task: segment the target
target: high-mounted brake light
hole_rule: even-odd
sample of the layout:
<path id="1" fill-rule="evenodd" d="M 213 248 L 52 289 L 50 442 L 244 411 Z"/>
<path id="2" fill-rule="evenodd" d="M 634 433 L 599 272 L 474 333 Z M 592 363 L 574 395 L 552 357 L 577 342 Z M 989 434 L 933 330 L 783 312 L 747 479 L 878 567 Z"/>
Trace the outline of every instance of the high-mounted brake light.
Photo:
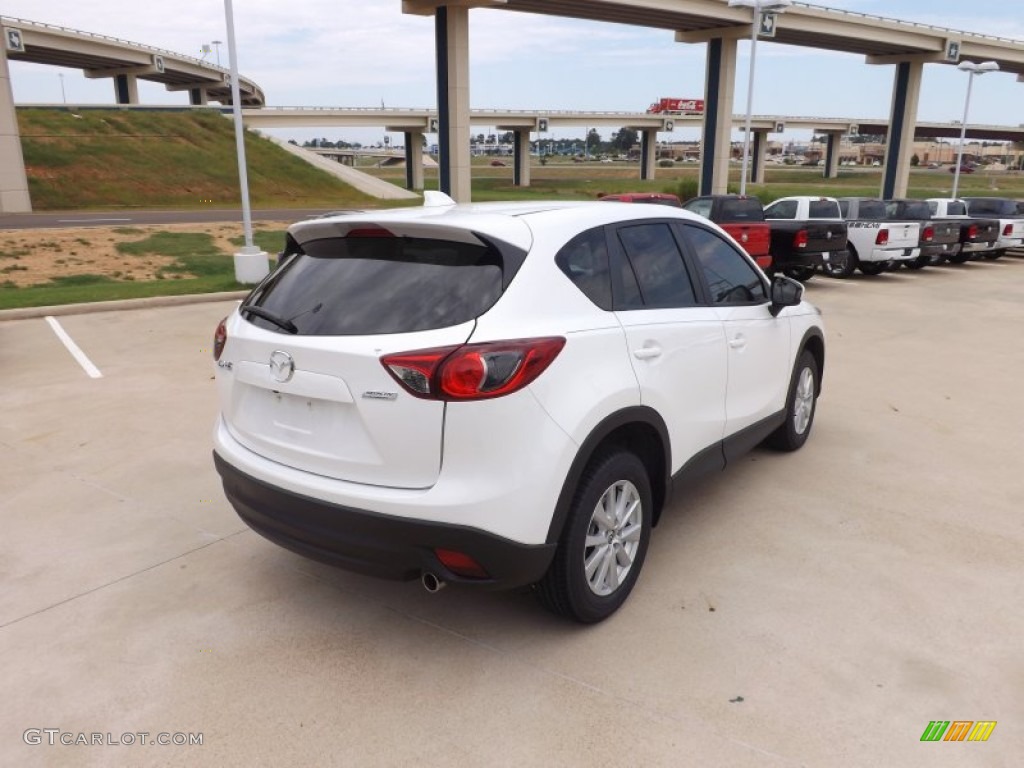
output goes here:
<path id="1" fill-rule="evenodd" d="M 930 226 L 926 226 L 923 232 L 922 237 L 925 242 L 931 242 L 934 238 L 934 228 Z"/>
<path id="2" fill-rule="evenodd" d="M 808 231 L 803 229 L 794 234 L 793 245 L 796 248 L 805 248 L 808 243 Z"/>
<path id="3" fill-rule="evenodd" d="M 881 228 L 876 236 L 875 245 L 884 245 L 888 244 L 889 240 L 889 232 L 887 228 Z"/>
<path id="4" fill-rule="evenodd" d="M 225 317 L 218 325 L 215 331 L 213 342 L 213 357 L 215 361 L 219 361 L 227 339 L 226 324 L 227 318 Z"/>
<path id="5" fill-rule="evenodd" d="M 532 382 L 548 367 L 565 345 L 564 337 L 545 337 L 461 345 L 420 350 L 382 356 L 381 361 L 387 371 L 411 394 L 419 398 L 449 401 L 479 400 L 498 397 L 518 391 Z"/>
<path id="6" fill-rule="evenodd" d="M 381 227 L 373 226 L 355 228 L 349 231 L 345 236 L 347 238 L 357 238 L 355 237 L 369 238 L 373 237 L 380 238 L 393 238 L 394 234 L 388 230 Z"/>

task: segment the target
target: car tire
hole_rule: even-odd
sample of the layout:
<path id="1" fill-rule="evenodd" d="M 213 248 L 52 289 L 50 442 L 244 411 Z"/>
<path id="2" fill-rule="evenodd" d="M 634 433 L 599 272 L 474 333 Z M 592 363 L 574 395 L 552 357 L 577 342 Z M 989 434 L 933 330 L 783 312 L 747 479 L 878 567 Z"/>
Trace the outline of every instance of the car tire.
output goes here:
<path id="1" fill-rule="evenodd" d="M 623 604 L 636 582 L 647 552 L 652 524 L 652 492 L 647 468 L 634 453 L 617 449 L 597 455 L 585 470 L 576 489 L 562 536 L 549 570 L 537 585 L 536 592 L 542 604 L 554 613 L 585 623 L 596 623 L 608 617 Z"/>
<path id="2" fill-rule="evenodd" d="M 842 251 L 833 252 L 828 260 L 823 263 L 822 270 L 828 276 L 839 279 L 844 279 L 852 275 L 856 268 L 858 263 L 857 257 L 854 250 L 848 246 Z"/>
<path id="3" fill-rule="evenodd" d="M 970 253 L 961 252 L 951 255 L 947 259 L 949 263 L 956 264 L 963 264 L 971 258 L 972 254 Z"/>
<path id="4" fill-rule="evenodd" d="M 927 266 L 933 262 L 930 256 L 920 256 L 916 258 L 904 261 L 903 263 L 906 268 L 913 270 L 919 270 Z"/>
<path id="5" fill-rule="evenodd" d="M 983 257 L 988 260 L 995 260 L 1000 258 L 1005 254 L 1005 250 L 995 250 L 997 251 L 986 252 Z"/>
<path id="6" fill-rule="evenodd" d="M 816 360 L 809 351 L 803 350 L 794 369 L 786 401 L 785 422 L 776 429 L 768 438 L 766 442 L 769 447 L 782 451 L 795 451 L 802 447 L 810 434 L 816 409 L 816 403 L 819 390 L 819 372 Z"/>
<path id="7" fill-rule="evenodd" d="M 783 270 L 784 275 L 800 282 L 805 282 L 811 279 L 814 275 L 815 271 L 815 267 L 790 267 Z"/>
<path id="8" fill-rule="evenodd" d="M 888 269 L 889 263 L 887 262 L 860 262 L 858 266 L 859 270 L 865 275 L 871 276 L 875 276 L 880 274 Z"/>

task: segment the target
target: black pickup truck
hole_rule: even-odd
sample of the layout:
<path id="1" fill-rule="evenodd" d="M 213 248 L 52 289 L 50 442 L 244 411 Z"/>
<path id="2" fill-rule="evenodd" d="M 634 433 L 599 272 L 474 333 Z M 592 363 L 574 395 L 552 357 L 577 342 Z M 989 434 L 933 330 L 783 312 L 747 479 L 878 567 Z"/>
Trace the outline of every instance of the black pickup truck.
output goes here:
<path id="1" fill-rule="evenodd" d="M 1000 221 L 996 219 L 969 216 L 967 205 L 962 199 L 942 198 L 930 198 L 926 200 L 933 220 L 950 220 L 959 224 L 961 235 L 959 252 L 948 257 L 948 261 L 955 263 L 963 263 L 969 259 L 978 257 L 993 258 L 998 252 L 998 242 L 1000 235 Z"/>
<path id="2" fill-rule="evenodd" d="M 904 199 L 893 199 L 885 202 L 887 218 L 891 220 L 908 220 L 920 222 L 920 235 L 919 244 L 921 251 L 919 257 L 903 262 L 908 269 L 919 269 L 932 264 L 941 264 L 951 257 L 955 257 L 960 252 L 961 230 L 959 222 L 949 219 L 933 219 L 928 203 L 924 200 Z"/>
<path id="3" fill-rule="evenodd" d="M 803 281 L 811 278 L 817 267 L 822 265 L 832 252 L 845 251 L 847 244 L 847 226 L 840 213 L 839 203 L 834 197 L 782 197 L 764 208 L 764 217 L 771 229 L 771 243 L 772 271 L 782 271 L 786 276 Z"/>

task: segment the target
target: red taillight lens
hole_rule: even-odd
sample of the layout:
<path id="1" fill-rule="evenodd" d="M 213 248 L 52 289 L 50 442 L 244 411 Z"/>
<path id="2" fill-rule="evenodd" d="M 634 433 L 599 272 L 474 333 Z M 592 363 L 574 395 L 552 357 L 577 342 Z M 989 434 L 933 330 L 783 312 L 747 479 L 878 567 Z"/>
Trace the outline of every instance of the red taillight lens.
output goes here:
<path id="1" fill-rule="evenodd" d="M 973 239 L 977 237 L 978 233 L 978 229 L 977 225 L 970 225 L 967 232 L 968 238 Z"/>
<path id="2" fill-rule="evenodd" d="M 223 318 L 217 326 L 214 336 L 213 343 L 213 357 L 215 361 L 219 361 L 227 340 L 226 325 L 227 318 Z"/>
<path id="3" fill-rule="evenodd" d="M 481 579 L 488 579 L 491 575 L 473 558 L 467 554 L 457 551 L 437 548 L 434 553 L 443 566 L 453 573 L 460 576 Z"/>
<path id="4" fill-rule="evenodd" d="M 805 230 L 800 230 L 794 235 L 793 246 L 797 248 L 805 248 L 808 243 L 808 232 Z"/>
<path id="5" fill-rule="evenodd" d="M 924 228 L 922 235 L 922 239 L 926 242 L 931 242 L 934 238 L 934 228 L 930 226 Z"/>
<path id="6" fill-rule="evenodd" d="M 546 369 L 564 347 L 565 339 L 561 337 L 514 340 L 438 348 L 384 356 L 380 360 L 390 374 L 411 394 L 423 398 L 450 401 L 487 399 L 502 396 L 519 390 L 531 383 Z"/>
<path id="7" fill-rule="evenodd" d="M 889 231 L 885 228 L 881 228 L 878 233 L 875 241 L 876 245 L 886 245 L 889 240 Z"/>
<path id="8" fill-rule="evenodd" d="M 1003 230 L 1003 236 L 1007 237 L 1012 236 L 1013 232 L 1013 224 L 1007 224 Z"/>

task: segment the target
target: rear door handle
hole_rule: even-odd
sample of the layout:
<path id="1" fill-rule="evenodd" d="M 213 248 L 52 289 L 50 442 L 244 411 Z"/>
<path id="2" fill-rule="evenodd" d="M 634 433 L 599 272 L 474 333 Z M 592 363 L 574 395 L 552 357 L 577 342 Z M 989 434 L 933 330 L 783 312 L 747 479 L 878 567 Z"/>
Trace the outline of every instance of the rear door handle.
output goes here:
<path id="1" fill-rule="evenodd" d="M 731 348 L 736 349 L 741 349 L 745 347 L 747 343 L 747 340 L 745 336 L 741 334 L 739 334 L 734 337 L 730 339 L 728 343 Z"/>
<path id="2" fill-rule="evenodd" d="M 662 353 L 662 349 L 658 346 L 647 346 L 634 350 L 633 353 L 636 358 L 641 360 L 659 357 Z"/>

